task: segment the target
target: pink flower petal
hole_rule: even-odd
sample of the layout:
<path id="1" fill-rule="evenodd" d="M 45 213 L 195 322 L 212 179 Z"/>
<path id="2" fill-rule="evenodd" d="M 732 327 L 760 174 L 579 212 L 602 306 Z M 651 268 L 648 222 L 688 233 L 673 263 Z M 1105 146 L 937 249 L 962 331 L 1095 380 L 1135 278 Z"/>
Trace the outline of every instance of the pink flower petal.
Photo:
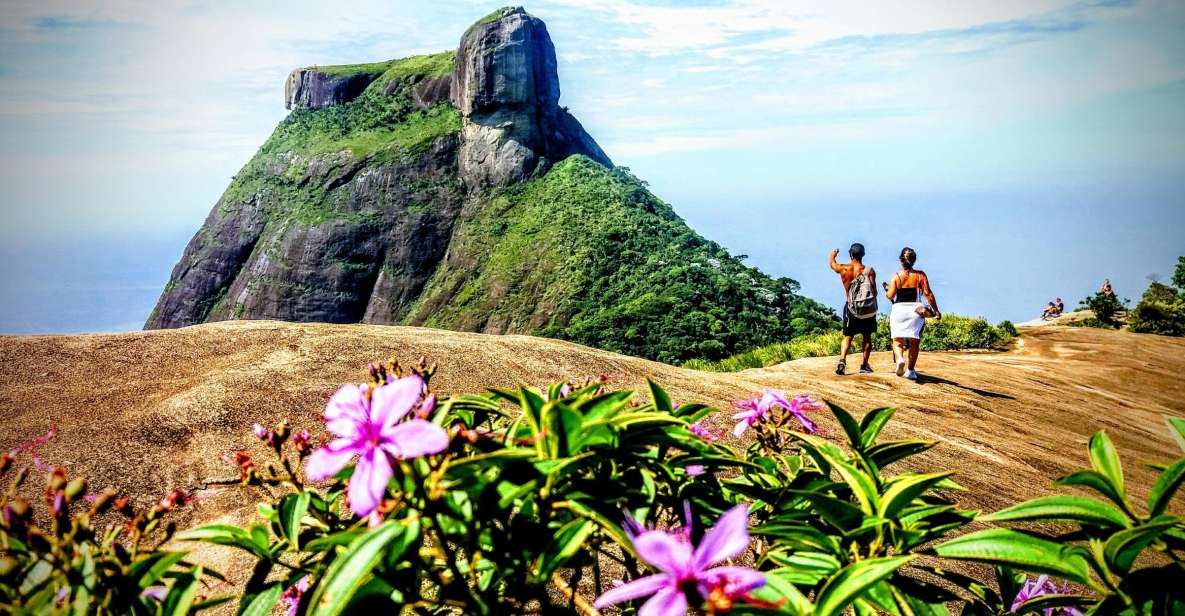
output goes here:
<path id="1" fill-rule="evenodd" d="M 373 449 L 361 456 L 350 479 L 348 490 L 351 510 L 359 517 L 364 517 L 376 508 L 385 494 L 388 483 L 392 475 L 392 468 L 386 454 L 378 449 Z"/>
<path id="2" fill-rule="evenodd" d="M 393 426 L 384 430 L 382 448 L 398 458 L 407 459 L 439 453 L 447 448 L 449 443 L 448 433 L 442 427 L 422 419 L 412 419 Z"/>
<path id="3" fill-rule="evenodd" d="M 634 538 L 633 543 L 636 551 L 643 560 L 661 570 L 678 578 L 684 578 L 689 571 L 692 559 L 692 549 L 688 542 L 679 537 L 663 531 L 656 530 L 644 532 Z"/>
<path id="4" fill-rule="evenodd" d="M 384 431 L 404 417 L 417 403 L 424 389 L 424 383 L 420 376 L 413 374 L 396 380 L 384 386 L 376 388 L 372 394 L 370 414 L 369 420 Z"/>
<path id="5" fill-rule="evenodd" d="M 687 600 L 683 593 L 674 588 L 664 588 L 657 593 L 639 609 L 638 616 L 686 616 L 689 605 Z"/>
<path id="6" fill-rule="evenodd" d="M 736 556 L 745 550 L 750 541 L 748 530 L 748 507 L 744 505 L 739 505 L 732 508 L 719 518 L 713 527 L 707 531 L 695 552 L 695 569 L 702 570 L 713 564 Z"/>
<path id="7" fill-rule="evenodd" d="M 657 574 L 640 578 L 607 591 L 595 600 L 594 605 L 595 609 L 602 609 L 606 606 L 652 595 L 664 588 L 673 586 L 673 582 L 667 574 Z"/>
<path id="8" fill-rule="evenodd" d="M 747 430 L 751 423 L 746 419 L 741 421 L 737 423 L 733 430 L 734 436 L 740 436 Z"/>
<path id="9" fill-rule="evenodd" d="M 364 424 L 367 418 L 367 408 L 364 396 L 364 388 L 354 384 L 345 384 L 330 398 L 325 411 L 326 427 L 330 432 L 342 437 L 359 437 L 359 425 Z"/>
<path id="10" fill-rule="evenodd" d="M 307 478 L 312 481 L 319 481 L 331 477 L 340 471 L 358 451 L 349 439 L 339 439 L 313 452 L 306 463 L 305 470 Z"/>
<path id="11" fill-rule="evenodd" d="M 766 582 L 764 574 L 751 568 L 731 566 L 724 566 L 707 570 L 701 577 L 700 591 L 702 595 L 707 596 L 713 588 L 718 588 L 731 598 L 736 598 L 742 596 L 750 591 L 763 586 Z"/>

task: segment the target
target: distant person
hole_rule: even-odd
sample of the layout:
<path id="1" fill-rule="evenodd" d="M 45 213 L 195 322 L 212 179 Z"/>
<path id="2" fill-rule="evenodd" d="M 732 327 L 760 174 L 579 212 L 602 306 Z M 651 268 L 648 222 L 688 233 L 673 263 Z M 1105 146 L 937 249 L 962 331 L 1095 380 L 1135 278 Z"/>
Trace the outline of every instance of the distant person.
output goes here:
<path id="1" fill-rule="evenodd" d="M 890 327 L 897 375 L 916 381 L 918 377 L 915 367 L 920 349 L 920 341 L 927 316 L 942 318 L 925 272 L 914 269 L 917 256 L 912 248 L 906 247 L 901 250 L 899 258 L 902 267 L 885 286 L 886 296 L 893 304 L 890 314 Z M 929 305 L 919 302 L 919 294 L 924 296 Z"/>
<path id="2" fill-rule="evenodd" d="M 845 304 L 843 312 L 843 339 L 841 347 L 841 356 L 836 369 L 836 375 L 844 375 L 846 370 L 846 358 L 855 335 L 862 335 L 863 360 L 860 369 L 860 373 L 873 373 L 869 361 L 872 348 L 872 338 L 877 328 L 876 318 L 877 312 L 876 274 L 873 268 L 865 266 L 862 262 L 866 250 L 861 243 L 853 243 L 849 250 L 850 264 L 840 264 L 836 260 L 839 250 L 834 248 L 830 255 L 830 267 L 839 274 L 845 293 Z"/>
<path id="3" fill-rule="evenodd" d="M 1109 279 L 1104 279 L 1102 286 L 1100 288 L 1099 293 L 1100 293 L 1106 296 L 1115 296 Z"/>
<path id="4" fill-rule="evenodd" d="M 1059 297 L 1054 300 L 1056 301 L 1049 302 L 1048 306 L 1043 310 L 1042 319 L 1045 320 L 1055 318 L 1061 316 L 1064 311 L 1064 305 L 1061 298 Z"/>

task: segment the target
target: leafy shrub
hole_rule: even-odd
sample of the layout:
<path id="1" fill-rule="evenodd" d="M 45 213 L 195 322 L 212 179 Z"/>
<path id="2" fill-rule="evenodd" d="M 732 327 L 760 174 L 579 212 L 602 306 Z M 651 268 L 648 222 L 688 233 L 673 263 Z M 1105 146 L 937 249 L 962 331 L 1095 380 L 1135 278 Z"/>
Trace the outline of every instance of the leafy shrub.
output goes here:
<path id="1" fill-rule="evenodd" d="M 1118 318 L 1120 314 L 1126 310 L 1126 303 L 1113 294 L 1099 292 L 1084 299 L 1080 306 L 1093 311 L 1094 317 L 1072 323 L 1073 326 L 1086 327 L 1096 327 L 1114 329 L 1118 329 L 1122 324 Z"/>
<path id="2" fill-rule="evenodd" d="M 858 418 L 830 404 L 841 444 L 819 435 L 812 414 L 824 409 L 817 399 L 768 391 L 736 405 L 734 434 L 753 437 L 743 453 L 723 445 L 704 420 L 716 410 L 697 404 L 674 404 L 663 389 L 650 383 L 648 400 L 636 400 L 632 391 L 608 391 L 602 381 L 440 398 L 427 386 L 435 369 L 422 363 L 411 370 L 373 365 L 369 384 L 344 386 L 326 407 L 327 427 L 337 438 L 318 448 L 308 434 L 255 426 L 279 461 L 260 465 L 244 454 L 237 457 L 243 484 L 267 485 L 275 500 L 259 506 L 260 521 L 246 528 L 218 523 L 186 531 L 175 538 L 236 547 L 257 562 L 240 595 L 197 601 L 200 576 L 214 574 L 184 563 L 184 553 L 139 540 L 156 529 L 176 498 L 132 518 L 129 538 L 110 531 L 97 543 L 85 520 L 111 505 L 110 494 L 83 507 L 85 485 L 51 472 L 47 494 L 54 521 L 49 531 L 34 531 L 28 511 L 10 489 L 0 521 L 0 604 L 11 613 L 186 614 L 237 598 L 239 614 L 336 615 L 346 613 L 459 614 L 597 614 L 602 606 L 647 604 L 641 613 L 829 616 L 873 614 L 1027 614 L 1057 609 L 1098 614 L 1179 613 L 1185 606 L 1181 564 L 1185 549 L 1185 519 L 1168 510 L 1185 479 L 1185 456 L 1160 466 L 1145 509 L 1129 500 L 1116 450 L 1102 431 L 1089 441 L 1091 468 L 1062 477 L 1057 484 L 1095 490 L 1103 499 L 1064 495 L 1035 499 L 979 519 L 1009 525 L 964 532 L 978 514 L 958 508 L 952 472 L 898 472 L 935 442 L 879 439 L 895 411 L 881 407 Z M 958 560 L 995 566 L 994 582 L 953 572 Z M 1169 418 L 1169 425 L 1185 450 L 1185 419 Z M 319 490 L 308 487 L 306 475 L 330 478 Z"/>
<path id="3" fill-rule="evenodd" d="M 683 363 L 682 367 L 717 372 L 734 372 L 747 369 L 765 367 L 804 357 L 824 357 L 837 355 L 840 351 L 843 336 L 839 330 L 796 336 L 788 342 L 774 343 L 719 360 L 695 359 Z M 1018 333 L 1012 322 L 1004 321 L 994 327 L 982 319 L 945 314 L 942 320 L 928 320 L 920 348 L 927 351 L 981 349 L 992 350 L 1006 350 Z M 878 322 L 878 328 L 874 340 L 874 351 L 888 351 L 891 347 L 890 328 L 887 318 L 882 317 Z M 853 342 L 853 350 L 859 352 L 860 337 Z"/>
<path id="4" fill-rule="evenodd" d="M 166 521 L 169 513 L 190 498 L 176 489 L 150 508 L 136 508 L 127 497 L 119 497 L 111 487 L 91 494 L 85 477 L 69 478 L 64 468 L 47 468 L 41 509 L 21 491 L 32 470 L 26 465 L 15 472 L 7 491 L 0 498 L 0 613 L 19 615 L 72 614 L 182 614 L 222 604 L 226 599 L 205 600 L 199 596 L 203 581 L 219 575 L 186 562 L 187 551 L 163 548 L 175 529 Z M 0 475 L 16 466 L 23 449 L 32 449 L 28 443 L 0 456 Z M 35 465 L 43 466 L 33 453 Z"/>
<path id="5" fill-rule="evenodd" d="M 1128 327 L 1132 332 L 1157 334 L 1172 336 L 1185 336 L 1185 290 L 1179 291 L 1161 283 L 1152 282 L 1137 305 L 1128 316 Z M 1185 266 L 1178 265 L 1178 270 Z"/>

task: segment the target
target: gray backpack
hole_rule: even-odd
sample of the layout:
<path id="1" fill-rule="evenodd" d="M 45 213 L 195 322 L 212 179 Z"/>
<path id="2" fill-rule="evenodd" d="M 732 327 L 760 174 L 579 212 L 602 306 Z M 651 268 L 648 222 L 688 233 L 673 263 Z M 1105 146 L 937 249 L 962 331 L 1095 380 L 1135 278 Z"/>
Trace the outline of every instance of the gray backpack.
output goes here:
<path id="1" fill-rule="evenodd" d="M 877 294 L 871 282 L 867 276 L 867 270 L 864 270 L 852 280 L 848 288 L 846 301 L 849 312 L 852 316 L 860 319 L 874 317 L 878 312 Z"/>

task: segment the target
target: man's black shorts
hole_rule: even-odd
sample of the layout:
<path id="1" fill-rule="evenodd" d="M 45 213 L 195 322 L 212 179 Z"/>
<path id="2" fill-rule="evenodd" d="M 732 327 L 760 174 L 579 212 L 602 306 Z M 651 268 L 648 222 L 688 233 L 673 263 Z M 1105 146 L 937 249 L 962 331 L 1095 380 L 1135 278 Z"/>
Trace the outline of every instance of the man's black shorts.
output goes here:
<path id="1" fill-rule="evenodd" d="M 875 316 L 862 319 L 854 317 L 845 304 L 843 315 L 843 327 L 842 332 L 844 336 L 853 336 L 862 334 L 868 336 L 872 335 L 877 330 L 877 320 Z"/>

